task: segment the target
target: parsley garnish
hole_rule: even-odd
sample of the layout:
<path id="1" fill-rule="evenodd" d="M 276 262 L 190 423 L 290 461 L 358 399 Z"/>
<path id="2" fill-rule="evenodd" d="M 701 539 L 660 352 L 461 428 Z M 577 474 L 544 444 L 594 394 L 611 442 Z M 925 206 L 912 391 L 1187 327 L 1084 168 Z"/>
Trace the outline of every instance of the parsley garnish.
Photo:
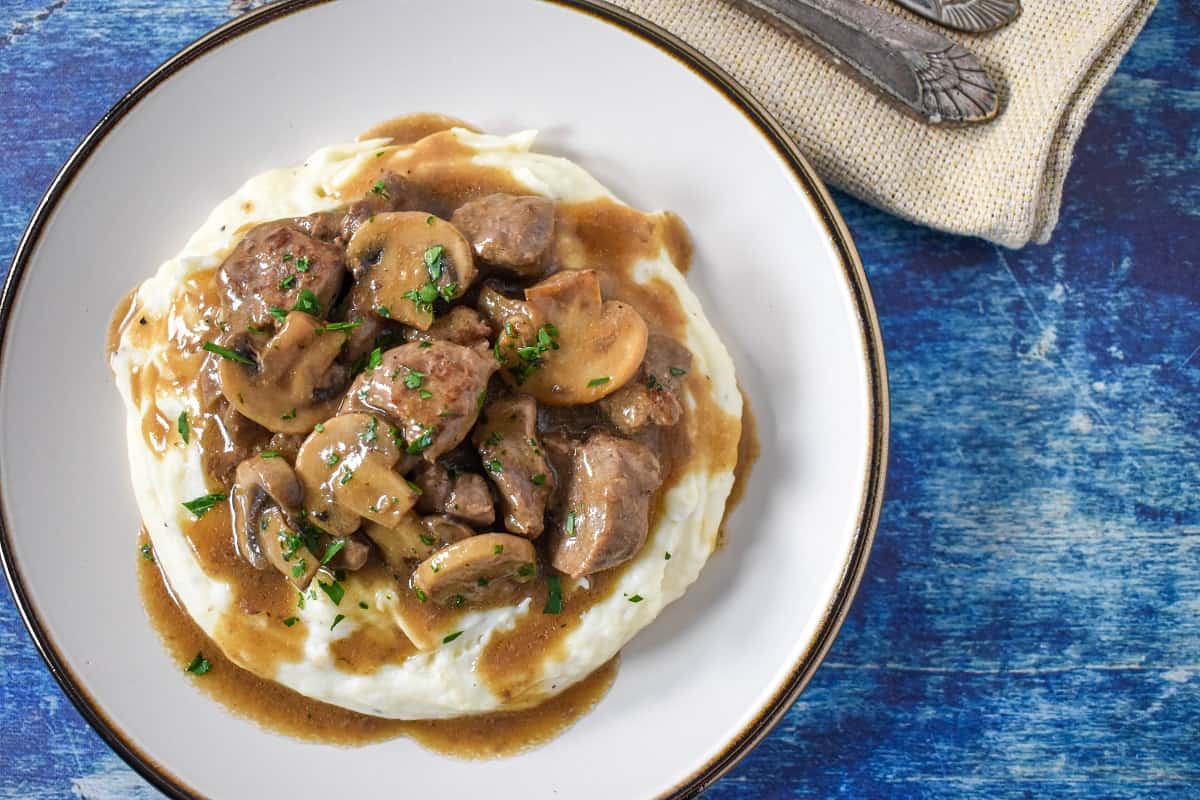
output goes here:
<path id="1" fill-rule="evenodd" d="M 527 577 L 534 574 L 536 570 L 536 565 L 530 562 L 521 565 L 517 571 L 518 575 L 522 577 Z"/>
<path id="2" fill-rule="evenodd" d="M 299 293 L 297 302 L 293 310 L 300 311 L 315 316 L 319 317 L 322 312 L 321 306 L 314 293 L 308 289 L 302 289 Z"/>
<path id="3" fill-rule="evenodd" d="M 335 617 L 330 627 L 331 632 L 342 620 L 346 619 L 344 615 L 339 613 Z"/>
<path id="4" fill-rule="evenodd" d="M 286 413 L 281 416 L 281 420 L 291 420 L 296 418 L 297 414 L 297 408 L 293 407 Z"/>
<path id="5" fill-rule="evenodd" d="M 543 473 L 539 473 L 531 476 L 531 481 L 534 485 L 541 486 L 545 484 L 547 480 L 547 476 Z"/>
<path id="6" fill-rule="evenodd" d="M 180 412 L 177 422 L 177 428 L 182 440 L 186 446 L 190 440 L 190 429 L 187 411 Z"/>
<path id="7" fill-rule="evenodd" d="M 504 548 L 503 544 L 495 544 L 493 551 L 496 556 L 502 554 Z"/>
<path id="8" fill-rule="evenodd" d="M 340 455 L 335 452 L 331 452 L 325 462 L 326 466 L 333 468 L 340 460 Z"/>
<path id="9" fill-rule="evenodd" d="M 287 315 L 287 311 L 277 306 L 272 305 L 269 310 L 270 314 L 278 320 L 281 321 L 285 320 Z"/>
<path id="10" fill-rule="evenodd" d="M 366 369 L 374 369 L 380 367 L 382 360 L 382 347 L 376 347 L 371 352 L 367 362 Z"/>
<path id="11" fill-rule="evenodd" d="M 369 607 L 368 604 L 364 601 L 360 601 L 358 605 L 359 605 L 360 609 L 366 610 L 370 608 Z"/>
<path id="12" fill-rule="evenodd" d="M 407 371 L 404 381 L 404 385 L 410 389 L 417 389 L 421 387 L 426 373 L 415 370 L 410 367 L 406 367 Z"/>
<path id="13" fill-rule="evenodd" d="M 391 315 L 390 308 L 385 305 L 378 305 L 375 310 L 378 315 L 386 319 L 390 319 Z"/>
<path id="14" fill-rule="evenodd" d="M 441 245 L 435 245 L 428 248 L 424 254 L 424 261 L 431 280 L 435 282 L 440 279 L 443 269 L 442 260 L 445 248 Z"/>
<path id="15" fill-rule="evenodd" d="M 327 596 L 333 601 L 335 605 L 339 605 L 344 595 L 344 588 L 336 581 L 330 583 L 326 583 L 322 581 L 318 581 L 318 585 Z"/>
<path id="16" fill-rule="evenodd" d="M 328 546 L 321 560 L 322 565 L 328 564 L 337 553 L 342 550 L 345 545 L 345 539 L 339 539 Z"/>
<path id="17" fill-rule="evenodd" d="M 669 370 L 671 375 L 677 377 L 687 374 L 687 370 L 682 368 L 674 367 L 670 367 Z"/>
<path id="18" fill-rule="evenodd" d="M 372 416 L 366 427 L 366 431 L 359 435 L 360 440 L 365 443 L 369 443 L 377 440 L 377 434 L 378 420 L 376 417 Z"/>
<path id="19" fill-rule="evenodd" d="M 414 586 L 414 592 L 419 601 L 423 603 L 427 601 L 427 595 L 420 587 Z"/>
<path id="20" fill-rule="evenodd" d="M 314 430 L 318 433 L 322 433 L 325 431 L 325 427 L 322 423 L 318 423 L 314 426 Z"/>
<path id="21" fill-rule="evenodd" d="M 279 289 L 284 290 L 289 290 L 294 286 L 296 278 L 296 274 L 289 274 L 279 282 Z"/>
<path id="22" fill-rule="evenodd" d="M 346 332 L 358 327 L 364 323 L 360 320 L 329 323 L 317 328 L 317 333 L 332 332 Z"/>
<path id="23" fill-rule="evenodd" d="M 155 563 L 155 560 L 152 549 L 150 544 L 142 544 L 139 549 L 142 557 L 151 563 Z"/>
<path id="24" fill-rule="evenodd" d="M 432 226 L 434 223 L 435 218 L 433 215 L 429 215 L 426 220 L 426 224 Z"/>
<path id="25" fill-rule="evenodd" d="M 188 510 L 198 519 L 218 504 L 226 500 L 228 496 L 224 493 L 213 493 L 198 497 L 181 504 Z"/>
<path id="26" fill-rule="evenodd" d="M 487 462 L 486 467 L 488 471 L 496 474 L 503 473 L 503 468 L 502 463 L 497 459 L 492 459 Z"/>
<path id="27" fill-rule="evenodd" d="M 572 511 L 567 514 L 564 525 L 565 532 L 569 535 L 574 534 L 576 523 L 576 515 L 574 511 Z"/>
<path id="28" fill-rule="evenodd" d="M 422 389 L 419 391 L 419 395 L 422 400 L 432 399 L 433 393 L 426 389 Z"/>
<path id="29" fill-rule="evenodd" d="M 635 594 L 628 597 L 629 602 L 633 603 L 637 603 L 641 602 L 644 598 L 638 594 Z"/>
<path id="30" fill-rule="evenodd" d="M 433 546 L 436 541 L 433 536 L 425 535 L 420 535 L 420 541 L 427 546 Z"/>
<path id="31" fill-rule="evenodd" d="M 653 391 L 664 391 L 666 387 L 659 381 L 655 375 L 649 374 L 646 383 L 647 388 Z"/>
<path id="32" fill-rule="evenodd" d="M 310 268 L 310 259 L 307 257 L 298 257 L 295 262 L 295 266 L 298 272 L 303 273 L 307 273 Z"/>
<path id="33" fill-rule="evenodd" d="M 207 673 L 211 670 L 212 666 L 211 662 L 202 655 L 199 651 L 194 658 L 186 668 L 185 671 L 195 675 L 202 675 Z"/>
<path id="34" fill-rule="evenodd" d="M 411 491 L 416 495 L 419 496 L 424 493 L 419 485 L 410 480 L 406 480 L 406 482 Z"/>
<path id="35" fill-rule="evenodd" d="M 283 624 L 288 627 L 291 627 L 299 621 L 299 617 L 293 616 L 287 618 L 283 620 Z"/>
<path id="36" fill-rule="evenodd" d="M 546 580 L 548 592 L 546 603 L 543 609 L 543 614 L 560 614 L 563 608 L 563 600 L 560 580 L 558 575 L 554 574 L 547 576 Z"/>
<path id="37" fill-rule="evenodd" d="M 603 385 L 609 383 L 612 377 L 606 376 L 591 379 L 587 385 L 590 389 L 591 388 Z"/>
<path id="38" fill-rule="evenodd" d="M 668 551 L 664 553 L 664 560 L 670 560 L 672 556 L 670 552 Z"/>
<path id="39" fill-rule="evenodd" d="M 203 349 L 229 360 L 246 365 L 254 365 L 255 361 L 236 351 L 216 344 L 210 341 L 206 341 L 203 346 Z"/>
<path id="40" fill-rule="evenodd" d="M 434 427 L 421 426 L 421 435 L 407 445 L 406 452 L 411 455 L 420 453 L 426 449 L 432 444 L 433 438 L 436 428 Z"/>
<path id="41" fill-rule="evenodd" d="M 538 329 L 535 344 L 515 348 L 521 363 L 509 368 L 509 372 L 513 375 L 519 386 L 542 364 L 544 354 L 552 350 L 560 349 L 556 340 L 558 333 L 557 328 L 552 324 L 548 323 Z M 499 341 L 498 339 L 496 354 L 501 363 L 506 363 L 507 359 L 499 352 Z"/>
<path id="42" fill-rule="evenodd" d="M 447 644 L 453 641 L 458 638 L 462 635 L 463 631 L 459 630 L 448 635 L 443 638 L 443 643 Z"/>
<path id="43" fill-rule="evenodd" d="M 354 474 L 354 470 L 347 467 L 343 470 L 343 474 L 339 482 L 341 485 L 345 485 L 352 479 Z"/>
<path id="44" fill-rule="evenodd" d="M 387 190 L 384 181 L 381 179 L 375 182 L 370 189 L 370 193 L 386 197 L 388 196 Z"/>
<path id="45" fill-rule="evenodd" d="M 259 453 L 262 458 L 276 458 L 280 456 L 280 454 L 278 451 L 270 450 L 266 450 Z"/>
<path id="46" fill-rule="evenodd" d="M 306 561 L 302 557 L 292 569 L 291 572 L 292 576 L 298 578 L 303 575 L 307 568 Z"/>
<path id="47" fill-rule="evenodd" d="M 488 436 L 485 443 L 490 446 L 493 446 L 499 443 L 502 439 L 502 433 L 498 430 L 494 430 Z"/>

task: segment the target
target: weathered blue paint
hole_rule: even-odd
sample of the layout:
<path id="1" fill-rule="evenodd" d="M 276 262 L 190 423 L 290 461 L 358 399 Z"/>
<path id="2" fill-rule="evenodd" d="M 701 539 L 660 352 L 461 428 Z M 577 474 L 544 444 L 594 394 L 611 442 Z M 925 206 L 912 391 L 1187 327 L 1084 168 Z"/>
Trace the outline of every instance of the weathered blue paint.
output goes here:
<path id="1" fill-rule="evenodd" d="M 844 196 L 837 197 L 862 252 L 882 319 L 892 380 L 893 426 L 888 498 L 868 574 L 841 635 L 809 688 L 773 734 L 707 796 L 711 798 L 874 797 L 1195 797 L 1200 791 L 1200 265 L 1195 243 L 1200 213 L 1200 12 L 1191 0 L 1165 0 L 1101 99 L 1082 139 L 1068 183 L 1062 223 L 1051 245 L 1013 252 L 907 225 Z M 5 0 L 0 17 L 0 263 L 6 263 L 42 190 L 78 140 L 120 94 L 172 52 L 251 3 L 219 0 L 119 0 L 108 2 Z M 5 589 L 0 594 L 0 795 L 29 798 L 144 798 L 154 793 L 104 746 L 65 699 L 37 656 Z"/>

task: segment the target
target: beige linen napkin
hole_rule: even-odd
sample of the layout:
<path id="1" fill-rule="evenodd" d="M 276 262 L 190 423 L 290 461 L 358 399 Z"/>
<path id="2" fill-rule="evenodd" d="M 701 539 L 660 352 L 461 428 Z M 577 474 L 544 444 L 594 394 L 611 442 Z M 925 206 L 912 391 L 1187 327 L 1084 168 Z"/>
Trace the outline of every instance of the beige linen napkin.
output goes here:
<path id="1" fill-rule="evenodd" d="M 1153 9 L 1157 0 L 1025 0 L 1023 13 L 1013 24 L 995 33 L 974 36 L 942 31 L 973 50 L 1000 89 L 1002 113 L 996 120 L 975 127 L 934 129 L 894 109 L 853 79 L 832 68 L 819 53 L 728 0 L 610 0 L 666 28 L 714 60 L 746 88 L 783 124 L 825 180 L 900 217 L 951 232 L 982 237 L 1009 247 L 1048 241 L 1058 219 L 1063 185 L 1075 145 L 1093 103 Z M 871 5 L 918 19 L 888 0 L 864 0 Z"/>

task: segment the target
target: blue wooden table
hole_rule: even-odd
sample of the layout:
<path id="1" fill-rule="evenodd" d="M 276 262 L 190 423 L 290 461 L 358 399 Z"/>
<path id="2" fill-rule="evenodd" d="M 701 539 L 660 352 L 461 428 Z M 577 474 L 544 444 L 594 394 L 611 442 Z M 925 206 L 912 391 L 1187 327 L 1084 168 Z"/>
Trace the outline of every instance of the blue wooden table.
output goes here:
<path id="1" fill-rule="evenodd" d="M 842 633 L 810 686 L 774 733 L 706 796 L 713 798 L 870 797 L 1200 797 L 1200 166 L 1200 7 L 1192 0 L 1164 0 L 1104 94 L 1083 136 L 1067 184 L 1061 225 L 1050 245 L 1014 251 L 913 227 L 844 196 L 837 198 L 860 247 L 880 313 L 891 375 L 893 429 L 888 495 L 869 569 Z M 254 3 L 236 0 L 5 0 L 0 6 L 0 263 L 6 265 L 41 192 L 81 137 L 122 93 L 178 48 Z M 5 588 L 0 590 L 0 796 L 29 798 L 145 798 L 156 793 L 112 754 L 63 696 L 37 655 Z"/>

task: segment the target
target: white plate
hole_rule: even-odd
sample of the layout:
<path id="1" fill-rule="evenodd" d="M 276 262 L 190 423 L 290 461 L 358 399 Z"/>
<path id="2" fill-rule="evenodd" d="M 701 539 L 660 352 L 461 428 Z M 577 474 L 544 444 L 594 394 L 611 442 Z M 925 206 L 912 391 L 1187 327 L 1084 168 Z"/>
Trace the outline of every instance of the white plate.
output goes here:
<path id="1" fill-rule="evenodd" d="M 886 379 L 877 322 L 851 238 L 818 179 L 762 109 L 703 58 L 650 24 L 597 2 L 506 0 L 301 2 L 267 6 L 212 33 L 166 63 L 113 109 L 74 154 L 40 205 L 17 252 L 0 309 L 0 491 L 3 564 L 30 631 L 65 690 L 113 747 L 159 788 L 178 796 L 336 796 L 350 785 L 355 796 L 630 798 L 697 794 L 760 738 L 799 693 L 833 639 L 862 573 L 881 501 L 887 430 Z M 321 145 L 346 140 L 375 121 L 413 110 L 436 110 L 465 118 L 495 133 L 541 128 L 539 149 L 575 158 L 631 205 L 679 211 L 694 235 L 696 256 L 690 279 L 731 351 L 760 425 L 763 453 L 727 538 L 694 587 L 626 648 L 616 685 L 594 712 L 547 746 L 517 757 L 487 762 L 452 762 L 403 738 L 356 749 L 314 745 L 263 732 L 201 694 L 167 656 L 139 603 L 135 575 L 137 516 L 126 469 L 122 409 L 101 355 L 109 315 L 122 294 L 177 251 L 216 203 L 256 172 L 298 161 Z"/>

